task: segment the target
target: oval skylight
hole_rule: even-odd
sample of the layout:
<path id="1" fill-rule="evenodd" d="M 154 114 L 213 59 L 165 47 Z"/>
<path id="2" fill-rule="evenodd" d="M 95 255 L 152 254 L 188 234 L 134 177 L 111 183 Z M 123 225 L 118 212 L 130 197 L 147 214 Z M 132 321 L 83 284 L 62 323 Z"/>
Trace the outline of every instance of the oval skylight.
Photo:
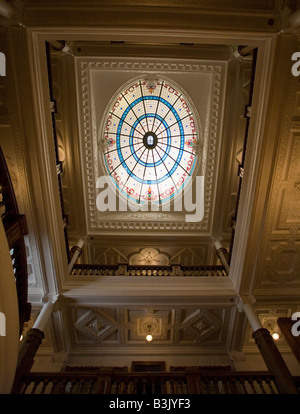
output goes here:
<path id="1" fill-rule="evenodd" d="M 121 194 L 134 203 L 143 204 L 150 202 L 162 204 L 179 194 L 190 179 L 196 166 L 197 158 L 195 147 L 199 139 L 196 118 L 191 101 L 178 86 L 166 79 L 135 79 L 124 87 L 114 96 L 109 105 L 105 115 L 101 133 L 101 140 L 104 144 L 103 153 L 105 167 L 108 174 Z"/>

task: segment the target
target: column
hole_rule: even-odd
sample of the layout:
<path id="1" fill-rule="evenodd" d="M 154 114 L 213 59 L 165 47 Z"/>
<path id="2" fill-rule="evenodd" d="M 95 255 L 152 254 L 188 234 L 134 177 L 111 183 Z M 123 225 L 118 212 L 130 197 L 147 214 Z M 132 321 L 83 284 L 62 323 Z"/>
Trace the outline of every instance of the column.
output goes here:
<path id="1" fill-rule="evenodd" d="M 220 241 L 216 239 L 213 239 L 214 243 L 217 253 L 218 257 L 220 258 L 221 262 L 225 268 L 227 275 L 229 274 L 229 270 L 230 268 L 228 262 L 228 254 L 227 250 L 223 247 Z"/>
<path id="2" fill-rule="evenodd" d="M 43 306 L 33 326 L 33 329 L 36 329 L 43 332 L 46 324 L 47 323 L 52 312 L 53 312 L 54 306 L 57 300 L 58 296 L 57 295 L 49 296 L 47 301 Z"/>
<path id="3" fill-rule="evenodd" d="M 263 327 L 253 307 L 250 297 L 240 297 L 240 304 L 245 313 L 250 324 L 253 330 L 253 336 L 269 371 L 273 373 L 275 377 L 275 381 L 279 391 L 282 394 L 299 394 L 291 375 L 275 343 L 269 331 Z"/>
<path id="4" fill-rule="evenodd" d="M 34 357 L 44 337 L 44 332 L 45 326 L 48 321 L 50 316 L 54 309 L 55 303 L 57 302 L 58 296 L 56 295 L 49 295 L 43 307 L 40 312 L 36 321 L 33 326 L 26 334 L 21 343 L 18 355 L 18 360 L 15 378 L 11 393 L 13 394 L 18 392 L 18 390 L 22 376 L 30 372 L 31 369 L 34 362 Z"/>
<path id="5" fill-rule="evenodd" d="M 78 240 L 76 245 L 72 247 L 71 252 L 73 252 L 73 255 L 69 264 L 68 267 L 69 275 L 71 272 L 73 267 L 76 262 L 82 251 L 83 246 L 85 242 L 85 238 L 83 238 Z"/>

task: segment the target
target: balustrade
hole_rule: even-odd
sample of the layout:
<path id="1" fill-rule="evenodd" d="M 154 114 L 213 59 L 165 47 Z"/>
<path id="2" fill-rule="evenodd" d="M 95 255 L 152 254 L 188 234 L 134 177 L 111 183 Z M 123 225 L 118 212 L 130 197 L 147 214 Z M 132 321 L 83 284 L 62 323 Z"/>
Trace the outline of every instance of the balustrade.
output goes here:
<path id="1" fill-rule="evenodd" d="M 114 372 L 93 372 L 89 373 L 76 372 L 66 373 L 31 373 L 23 376 L 18 393 L 23 394 L 147 394 L 151 395 L 168 394 L 278 394 L 279 392 L 275 383 L 273 374 L 268 372 L 233 372 L 215 371 L 210 373 L 182 372 L 142 373 Z M 293 377 L 299 389 L 300 381 L 300 377 Z"/>
<path id="2" fill-rule="evenodd" d="M 20 333 L 21 333 L 25 322 L 30 319 L 31 305 L 27 302 L 28 294 L 28 284 L 27 261 L 24 239 L 24 237 L 27 233 L 27 226 L 25 216 L 20 214 L 19 213 L 18 207 L 12 183 L 2 150 L 0 149 L 0 209 L 1 217 L 5 231 L 7 240 L 9 246 L 14 272 L 17 291 L 19 310 L 19 315 Z"/>
<path id="3" fill-rule="evenodd" d="M 150 266 L 148 265 L 138 266 L 123 264 L 117 265 L 101 265 L 79 264 L 74 264 L 71 274 L 75 276 L 142 276 L 165 277 L 175 276 L 210 277 L 210 276 L 219 277 L 227 276 L 224 266 L 220 265 L 202 266 L 183 266 L 179 265 L 163 266 Z"/>

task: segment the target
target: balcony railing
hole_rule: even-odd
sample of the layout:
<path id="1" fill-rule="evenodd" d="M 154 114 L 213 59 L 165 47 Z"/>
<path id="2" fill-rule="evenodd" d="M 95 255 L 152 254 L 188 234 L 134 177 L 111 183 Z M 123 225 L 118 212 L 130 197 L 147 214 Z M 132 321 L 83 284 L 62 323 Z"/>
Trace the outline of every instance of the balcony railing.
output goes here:
<path id="1" fill-rule="evenodd" d="M 21 381 L 18 393 L 23 394 L 147 394 L 151 395 L 168 394 L 277 394 L 279 393 L 274 380 L 274 376 L 268 372 L 220 372 L 216 371 L 209 373 L 165 372 L 159 373 L 98 372 L 87 373 L 77 372 L 65 373 L 31 373 L 24 376 Z M 295 377 L 295 383 L 299 386 L 299 377 Z"/>
<path id="2" fill-rule="evenodd" d="M 224 266 L 219 265 L 203 266 L 183 266 L 179 265 L 163 266 L 152 266 L 146 265 L 138 266 L 125 264 L 115 265 L 101 265 L 79 264 L 74 264 L 71 274 L 75 276 L 152 276 L 159 277 L 182 276 L 211 277 L 209 276 L 220 277 L 227 276 Z"/>
<path id="3" fill-rule="evenodd" d="M 16 285 L 18 299 L 19 313 L 20 333 L 22 332 L 23 324 L 30 319 L 31 305 L 27 302 L 28 294 L 28 284 L 27 261 L 24 239 L 24 237 L 27 233 L 27 227 L 25 215 L 20 215 L 13 187 L 10 176 L 2 150 L 0 149 L 0 208 L 1 216 L 7 239 L 10 250 Z"/>

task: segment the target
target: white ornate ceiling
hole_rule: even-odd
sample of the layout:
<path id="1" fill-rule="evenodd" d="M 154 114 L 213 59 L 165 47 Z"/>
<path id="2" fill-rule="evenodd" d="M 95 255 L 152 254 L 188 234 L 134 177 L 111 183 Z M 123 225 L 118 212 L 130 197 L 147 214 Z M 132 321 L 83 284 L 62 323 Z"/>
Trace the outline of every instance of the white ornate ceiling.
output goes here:
<path id="1" fill-rule="evenodd" d="M 74 62 L 77 70 L 77 81 L 82 168 L 87 230 L 88 234 L 99 234 L 104 231 L 118 231 L 118 222 L 124 231 L 141 231 L 145 228 L 155 231 L 165 231 L 167 221 L 170 231 L 182 228 L 186 231 L 194 231 L 211 232 L 213 221 L 214 204 L 217 181 L 218 171 L 215 167 L 219 156 L 223 135 L 222 124 L 224 107 L 223 103 L 226 81 L 226 63 L 211 61 L 179 61 L 129 58 L 125 59 L 110 58 L 79 58 Z M 141 211 L 133 212 L 128 207 L 124 213 L 117 207 L 117 211 L 100 212 L 97 206 L 97 197 L 101 191 L 97 189 L 97 179 L 108 174 L 99 159 L 100 151 L 98 141 L 104 139 L 99 134 L 106 108 L 116 91 L 129 81 L 138 76 L 167 77 L 188 93 L 195 106 L 196 112 L 195 116 L 199 119 L 200 132 L 203 143 L 202 170 L 197 175 L 205 175 L 205 190 L 204 217 L 201 222 L 189 223 L 184 219 L 187 213 L 183 206 L 182 211 L 155 211 L 157 207 L 153 206 L 154 211 L 145 212 Z"/>
<path id="2" fill-rule="evenodd" d="M 207 352 L 210 348 L 224 350 L 252 347 L 250 327 L 245 331 L 245 319 L 238 313 L 234 299 L 238 294 L 254 294 L 258 302 L 254 305 L 265 324 L 273 328 L 277 315 L 288 316 L 299 308 L 299 156 L 299 80 L 292 77 L 289 67 L 291 52 L 300 48 L 291 34 L 277 34 L 284 19 L 277 1 L 223 2 L 223 9 L 211 10 L 208 1 L 185 2 L 184 17 L 179 11 L 181 3 L 168 0 L 160 18 L 154 22 L 164 28 L 156 32 L 146 14 L 141 13 L 139 20 L 127 8 L 126 1 L 113 1 L 120 6 L 113 21 L 123 29 L 117 31 L 108 26 L 99 29 L 99 20 L 109 16 L 109 2 L 94 2 L 95 13 L 90 9 L 83 36 L 79 31 L 83 22 L 79 11 L 86 7 L 78 3 L 79 9 L 73 9 L 69 2 L 62 2 L 59 14 L 53 7 L 53 2 L 26 1 L 25 14 L 28 22 L 33 26 L 28 45 L 20 46 L 25 57 L 28 46 L 35 60 L 12 88 L 17 98 L 10 95 L 8 105 L 13 121 L 9 131 L 13 140 L 3 140 L 10 158 L 18 195 L 29 223 L 28 250 L 31 296 L 39 298 L 49 289 L 62 291 L 61 312 L 55 313 L 47 332 L 47 341 L 55 350 L 64 348 L 63 327 L 67 327 L 66 343 L 80 354 L 111 348 L 142 349 L 145 322 L 152 318 L 158 337 L 153 346 L 178 349 L 191 347 L 191 352 Z M 206 151 L 204 220 L 197 224 L 184 221 L 185 212 L 150 212 L 141 214 L 122 212 L 100 213 L 96 207 L 96 180 L 101 173 L 97 150 L 97 138 L 106 106 L 116 91 L 128 81 L 138 76 L 157 73 L 167 76 L 183 88 L 195 104 L 207 142 Z M 69 41 L 73 55 L 52 53 L 51 61 L 53 94 L 57 105 L 55 120 L 60 151 L 64 156 L 63 193 L 71 246 L 79 238 L 87 235 L 82 261 L 100 264 L 119 263 L 176 263 L 196 265 L 215 263 L 216 257 L 210 236 L 221 236 L 228 247 L 231 231 L 231 218 L 235 209 L 238 178 L 237 173 L 244 141 L 245 126 L 244 107 L 248 104 L 251 59 L 233 59 L 232 50 L 233 44 L 259 44 L 257 83 L 251 115 L 251 137 L 245 174 L 247 191 L 243 201 L 246 213 L 240 225 L 240 236 L 236 248 L 238 254 L 229 280 L 214 283 L 178 279 L 165 281 L 158 279 L 151 285 L 149 279 L 134 281 L 120 278 L 95 280 L 65 276 L 60 257 L 60 236 L 55 233 L 55 215 L 52 211 L 56 176 L 49 166 L 51 123 L 47 117 L 49 109 L 44 42 L 57 34 Z M 34 26 L 51 25 L 49 32 L 35 35 Z M 27 80 L 31 75 L 33 104 L 29 106 Z M 77 28 L 51 26 L 62 24 L 68 17 Z M 146 7 L 160 7 L 160 2 L 147 2 Z M 9 116 L 2 111 L 2 121 L 7 125 Z M 20 43 L 21 35 L 15 36 L 10 44 Z M 19 62 L 19 52 L 12 50 L 11 55 Z M 21 107 L 22 114 L 14 114 Z M 137 30 L 143 34 L 138 39 Z"/>
<path id="3" fill-rule="evenodd" d="M 239 155 L 243 148 L 245 129 L 244 107 L 248 103 L 249 79 L 251 72 L 251 60 L 240 61 L 230 60 L 230 47 L 221 49 L 211 45 L 210 60 L 145 58 L 131 57 L 118 58 L 111 56 L 103 58 L 93 56 L 101 45 L 80 42 L 80 56 L 68 57 L 52 52 L 52 84 L 54 99 L 59 103 L 56 117 L 56 128 L 60 147 L 64 152 L 63 193 L 66 213 L 68 217 L 68 231 L 71 244 L 76 242 L 78 238 L 88 235 L 85 245 L 85 260 L 91 263 L 96 260 L 95 253 L 96 244 L 102 244 L 100 235 L 104 235 L 111 247 L 117 244 L 117 238 L 126 232 L 147 239 L 150 233 L 153 237 L 152 246 L 159 244 L 159 234 L 172 237 L 173 245 L 179 235 L 192 238 L 185 246 L 189 249 L 196 239 L 200 249 L 207 246 L 203 263 L 210 264 L 216 261 L 212 238 L 222 236 L 228 248 L 231 234 L 231 219 L 235 209 L 238 180 L 237 176 Z M 183 201 L 181 211 L 171 204 L 170 211 L 165 211 L 152 205 L 146 211 L 131 211 L 129 207 L 121 212 L 117 201 L 116 211 L 100 211 L 97 207 L 97 199 L 102 190 L 97 188 L 97 179 L 107 174 L 99 153 L 99 135 L 107 106 L 116 92 L 132 79 L 147 76 L 164 76 L 180 86 L 188 95 L 194 104 L 203 143 L 201 154 L 201 170 L 196 174 L 204 177 L 203 192 L 195 202 L 192 211 L 187 211 Z M 76 72 L 77 108 L 68 100 L 73 98 L 67 78 L 72 72 Z M 70 120 L 70 108 L 77 109 L 79 131 L 74 131 L 74 119 Z M 199 222 L 193 219 L 203 206 L 203 213 Z M 195 197 L 196 191 L 195 179 L 189 192 Z M 145 240 L 140 240 L 141 246 L 150 247 Z M 132 47 L 131 54 L 137 53 L 136 48 Z M 87 49 L 88 56 L 82 57 Z M 136 243 L 132 237 L 130 242 Z"/>

